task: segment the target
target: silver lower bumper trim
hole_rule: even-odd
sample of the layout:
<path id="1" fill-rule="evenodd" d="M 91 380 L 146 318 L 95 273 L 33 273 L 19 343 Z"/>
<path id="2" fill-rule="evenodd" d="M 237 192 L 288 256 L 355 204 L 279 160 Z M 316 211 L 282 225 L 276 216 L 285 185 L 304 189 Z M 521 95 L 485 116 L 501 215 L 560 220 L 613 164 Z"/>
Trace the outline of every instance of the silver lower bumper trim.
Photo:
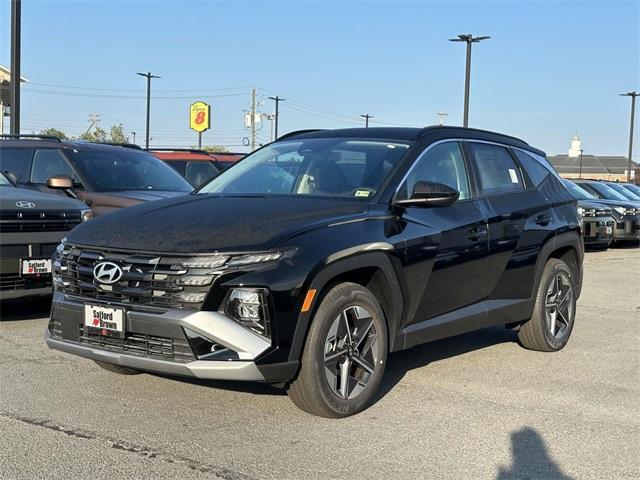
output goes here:
<path id="1" fill-rule="evenodd" d="M 199 360 L 183 364 L 123 354 L 91 348 L 78 344 L 52 338 L 48 330 L 45 333 L 45 341 L 50 348 L 91 359 L 144 371 L 206 379 L 256 381 L 261 381 L 265 380 L 254 362 L 246 361 L 213 361 Z"/>

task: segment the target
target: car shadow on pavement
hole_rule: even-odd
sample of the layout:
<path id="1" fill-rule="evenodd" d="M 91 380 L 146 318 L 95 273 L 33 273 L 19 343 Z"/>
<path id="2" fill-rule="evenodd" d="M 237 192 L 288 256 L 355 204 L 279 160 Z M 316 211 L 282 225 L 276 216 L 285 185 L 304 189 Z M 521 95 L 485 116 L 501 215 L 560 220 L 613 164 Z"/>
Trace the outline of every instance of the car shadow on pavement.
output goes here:
<path id="1" fill-rule="evenodd" d="M 159 377 L 177 381 L 184 383 L 218 389 L 245 393 L 249 393 L 257 395 L 269 395 L 282 396 L 287 394 L 284 388 L 273 386 L 268 383 L 219 380 L 210 380 L 187 377 L 179 377 L 156 373 L 149 372 L 149 374 Z"/>
<path id="2" fill-rule="evenodd" d="M 49 317 L 51 305 L 51 297 L 38 297 L 36 298 L 21 300 L 6 300 L 0 302 L 0 320 L 5 321 L 13 321 L 39 319 Z"/>
<path id="3" fill-rule="evenodd" d="M 502 326 L 488 328 L 416 346 L 410 349 L 390 354 L 378 396 L 376 401 L 382 398 L 400 382 L 408 371 L 423 367 L 434 362 L 502 343 L 517 341 L 517 334 L 513 331 Z"/>
<path id="4" fill-rule="evenodd" d="M 541 435 L 534 429 L 530 427 L 525 427 L 511 433 L 512 465 L 507 468 L 500 466 L 495 480 L 513 480 L 534 479 L 557 480 L 574 480 L 574 477 L 564 474 L 555 461 L 551 458 L 544 441 Z"/>

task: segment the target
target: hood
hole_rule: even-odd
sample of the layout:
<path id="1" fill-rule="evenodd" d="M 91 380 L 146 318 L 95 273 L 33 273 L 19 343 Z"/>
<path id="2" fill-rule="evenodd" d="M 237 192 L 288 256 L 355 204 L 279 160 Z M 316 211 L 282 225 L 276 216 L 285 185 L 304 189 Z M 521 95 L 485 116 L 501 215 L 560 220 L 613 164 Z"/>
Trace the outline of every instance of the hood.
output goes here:
<path id="1" fill-rule="evenodd" d="M 607 205 L 598 200 L 599 201 L 589 200 L 578 200 L 578 207 L 580 207 L 586 209 L 599 209 L 606 208 L 611 209 L 612 207 L 611 205 Z"/>
<path id="2" fill-rule="evenodd" d="M 63 211 L 89 209 L 86 204 L 78 200 L 56 194 L 50 194 L 34 190 L 9 186 L 2 186 L 0 189 L 0 211 Z M 16 205 L 16 202 L 23 202 L 35 203 L 35 206 L 28 208 L 21 208 Z"/>
<path id="3" fill-rule="evenodd" d="M 265 197 L 201 195 L 197 194 L 142 204 L 107 214 L 77 227 L 67 236 L 70 243 L 154 252 L 202 253 L 218 251 L 258 251 L 273 248 L 286 238 L 299 232 L 337 222 L 366 215 L 369 204 L 355 201 L 315 198 L 291 197 Z"/>
<path id="4" fill-rule="evenodd" d="M 129 190 L 127 191 L 99 192 L 103 195 L 107 195 L 113 197 L 118 197 L 135 200 L 142 202 L 152 201 L 180 196 L 188 195 L 190 192 L 167 191 L 145 190 Z"/>
<path id="5" fill-rule="evenodd" d="M 590 200 L 599 204 L 605 205 L 611 208 L 619 207 L 630 208 L 640 208 L 640 203 L 629 200 L 625 201 L 626 200 L 620 200 L 598 199 Z"/>

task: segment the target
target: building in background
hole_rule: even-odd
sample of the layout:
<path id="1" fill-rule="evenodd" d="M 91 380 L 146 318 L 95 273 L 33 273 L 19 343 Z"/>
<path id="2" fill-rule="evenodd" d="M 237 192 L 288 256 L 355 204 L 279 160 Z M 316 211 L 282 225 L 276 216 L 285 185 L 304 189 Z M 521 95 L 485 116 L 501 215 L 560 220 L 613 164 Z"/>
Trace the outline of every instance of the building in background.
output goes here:
<path id="1" fill-rule="evenodd" d="M 597 179 L 626 182 L 627 177 L 628 161 L 627 157 L 623 156 L 604 156 L 585 154 L 583 151 L 580 139 L 577 134 L 572 138 L 570 148 L 567 155 L 560 155 L 548 156 L 549 160 L 561 177 L 571 179 L 581 178 L 586 179 Z M 635 183 L 640 183 L 640 164 L 632 162 L 631 180 Z"/>

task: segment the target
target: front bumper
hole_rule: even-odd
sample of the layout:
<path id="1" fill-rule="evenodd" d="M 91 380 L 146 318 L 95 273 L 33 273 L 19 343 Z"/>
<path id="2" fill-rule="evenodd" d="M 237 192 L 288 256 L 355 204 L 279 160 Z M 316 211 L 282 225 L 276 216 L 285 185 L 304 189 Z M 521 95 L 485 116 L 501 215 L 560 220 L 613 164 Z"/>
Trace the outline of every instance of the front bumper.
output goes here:
<path id="1" fill-rule="evenodd" d="M 613 239 L 613 231 L 616 223 L 612 217 L 585 217 L 583 220 L 583 235 L 585 246 L 594 246 L 609 245 Z"/>
<path id="2" fill-rule="evenodd" d="M 640 241 L 640 217 L 636 216 L 631 217 L 622 217 L 621 221 L 616 221 L 614 231 L 614 241 Z"/>
<path id="3" fill-rule="evenodd" d="M 91 359 L 145 371 L 207 379 L 259 381 L 267 380 L 254 361 L 271 347 L 271 343 L 219 312 L 168 310 L 162 313 L 135 310 L 134 308 L 121 305 L 109 305 L 125 309 L 124 328 L 129 338 L 117 345 L 109 339 L 88 339 L 84 327 L 84 302 L 79 299 L 66 298 L 63 293 L 57 291 L 54 295 L 49 327 L 45 333 L 46 344 L 51 348 Z M 239 360 L 199 360 L 191 351 L 184 332 L 184 327 L 237 353 Z M 105 304 L 89 300 L 92 305 Z"/>
<path id="4" fill-rule="evenodd" d="M 22 288 L 6 290 L 0 290 L 0 300 L 8 300 L 38 297 L 52 296 L 52 286 L 45 286 L 47 287 L 35 288 Z"/>

